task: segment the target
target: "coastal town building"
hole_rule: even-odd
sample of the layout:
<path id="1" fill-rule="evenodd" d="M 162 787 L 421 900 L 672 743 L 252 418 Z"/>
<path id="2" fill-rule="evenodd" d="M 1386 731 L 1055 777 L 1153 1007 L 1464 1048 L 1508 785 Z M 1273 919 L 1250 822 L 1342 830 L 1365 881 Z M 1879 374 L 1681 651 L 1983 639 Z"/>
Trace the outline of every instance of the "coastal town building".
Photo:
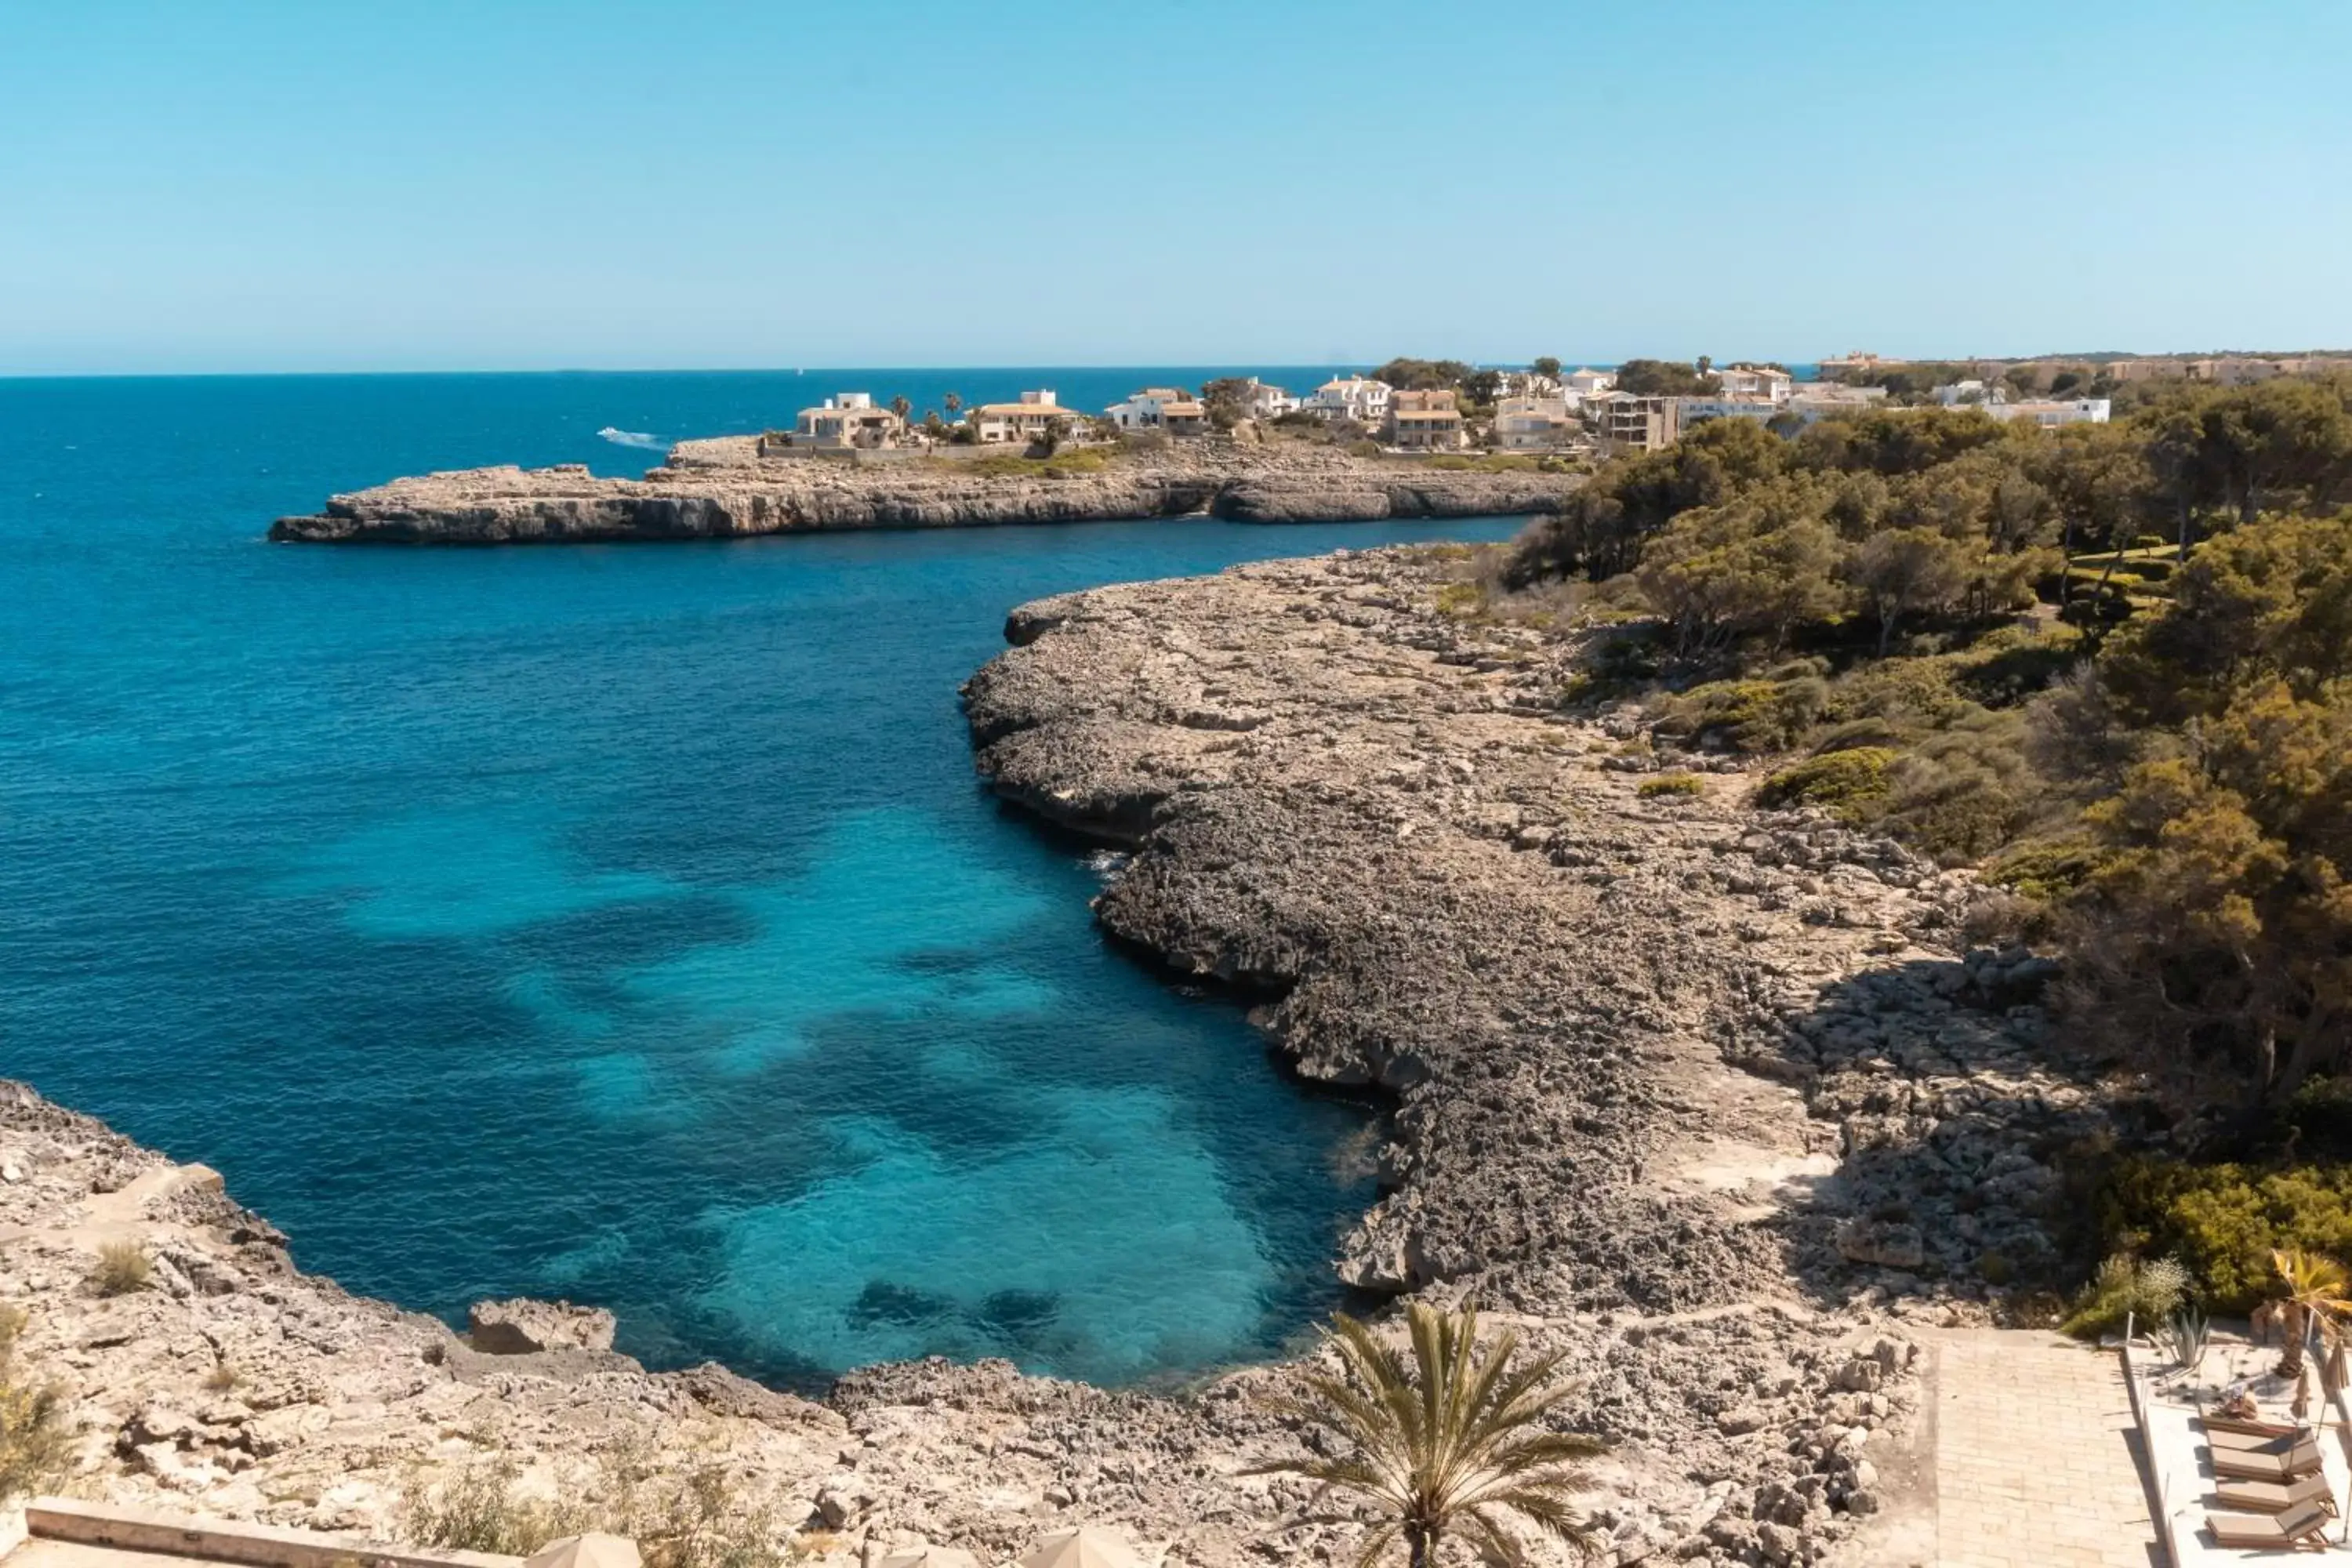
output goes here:
<path id="1" fill-rule="evenodd" d="M 1616 373 L 1580 368 L 1565 377 L 1566 390 L 1572 400 L 1577 402 L 1612 390 L 1616 384 Z"/>
<path id="2" fill-rule="evenodd" d="M 1843 374 L 1873 374 L 1899 367 L 1910 362 L 1899 359 L 1886 358 L 1868 352 L 1855 351 L 1843 355 L 1824 358 L 1818 363 L 1817 370 L 1823 379 L 1832 379 Z"/>
<path id="3" fill-rule="evenodd" d="M 1580 429 L 1566 395 L 1558 395 L 1506 396 L 1498 400 L 1494 424 L 1494 447 L 1509 451 L 1558 449 L 1573 443 Z"/>
<path id="4" fill-rule="evenodd" d="M 904 420 L 889 407 L 876 407 L 869 394 L 856 391 L 827 398 L 822 405 L 800 411 L 793 433 L 793 445 L 822 450 L 877 449 L 899 447 L 906 434 Z"/>
<path id="5" fill-rule="evenodd" d="M 2102 424 L 2110 422 L 2111 401 L 2105 397 L 2064 400 L 2035 400 L 1984 405 L 1983 412 L 2004 420 L 2027 420 L 2047 428 L 2083 423 Z"/>
<path id="6" fill-rule="evenodd" d="M 1717 369 L 1712 373 L 1719 383 L 1722 397 L 1738 402 L 1760 401 L 1776 405 L 1788 400 L 1792 389 L 1794 378 L 1786 371 L 1768 366 L 1737 365 Z"/>
<path id="7" fill-rule="evenodd" d="M 1725 395 L 1709 397 L 1678 396 L 1672 400 L 1676 407 L 1678 430 L 1685 432 L 1698 425 L 1723 418 L 1743 418 L 1765 424 L 1783 411 L 1783 404 L 1765 398 L 1753 396 L 1738 397 Z"/>
<path id="8" fill-rule="evenodd" d="M 1076 411 L 1060 406 L 1052 389 L 1022 392 L 1017 402 L 983 405 L 968 412 L 966 417 L 980 444 L 1028 444 L 1046 436 L 1058 420 L 1069 430 L 1078 426 L 1082 419 Z"/>
<path id="9" fill-rule="evenodd" d="M 1860 413 L 1886 405 L 1890 395 L 1885 388 L 1877 386 L 1858 386 L 1832 382 L 1799 383 L 1783 409 L 1808 424 L 1831 416 Z"/>
<path id="10" fill-rule="evenodd" d="M 1390 441 L 1397 449 L 1412 451 L 1454 451 L 1468 444 L 1465 422 L 1453 390 L 1397 391 L 1391 399 Z"/>
<path id="11" fill-rule="evenodd" d="M 1270 420 L 1296 411 L 1300 407 L 1299 400 L 1285 389 L 1252 377 L 1245 383 L 1239 398 L 1244 416 L 1258 420 Z"/>
<path id="12" fill-rule="evenodd" d="M 1586 398 L 1580 407 L 1588 432 L 1606 448 L 1642 451 L 1656 450 L 1673 443 L 1680 435 L 1680 399 L 1669 396 L 1643 395 L 1612 389 Z"/>
<path id="13" fill-rule="evenodd" d="M 1137 432 L 1156 431 L 1173 436 L 1194 436 L 1206 433 L 1209 427 L 1207 410 L 1191 393 L 1181 388 L 1148 387 L 1105 409 L 1104 413 L 1120 430 Z"/>
<path id="14" fill-rule="evenodd" d="M 1947 408 L 1966 405 L 1997 404 L 2006 401 L 2006 391 L 1997 384 L 1990 388 L 1984 381 L 1972 378 L 1934 387 L 1932 394 L 1938 405 Z"/>
<path id="15" fill-rule="evenodd" d="M 1553 376 L 1530 371 L 1507 371 L 1496 373 L 1496 396 L 1497 403 L 1505 399 L 1558 397 L 1563 390 L 1560 381 Z"/>
<path id="16" fill-rule="evenodd" d="M 1301 405 L 1301 410 L 1324 419 L 1347 419 L 1370 427 L 1384 425 L 1389 416 L 1392 391 L 1387 384 L 1364 377 L 1336 377 L 1318 387 Z"/>

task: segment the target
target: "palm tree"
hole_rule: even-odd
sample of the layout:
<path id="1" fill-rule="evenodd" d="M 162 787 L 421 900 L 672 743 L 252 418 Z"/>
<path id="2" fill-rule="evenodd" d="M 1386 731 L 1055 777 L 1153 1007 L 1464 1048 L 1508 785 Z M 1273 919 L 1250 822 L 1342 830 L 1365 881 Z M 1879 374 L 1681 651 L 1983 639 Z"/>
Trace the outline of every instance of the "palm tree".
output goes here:
<path id="1" fill-rule="evenodd" d="M 912 405 L 908 398 L 902 394 L 893 397 L 890 405 L 893 412 L 902 423 L 907 420 L 911 412 Z"/>
<path id="2" fill-rule="evenodd" d="M 962 400 L 960 394 L 950 390 L 945 395 L 943 402 L 950 420 L 954 417 L 962 405 Z"/>
<path id="3" fill-rule="evenodd" d="M 2286 1343 L 2275 1375 L 2290 1378 L 2301 1375 L 2305 1341 L 2315 1332 L 2323 1342 L 2333 1342 L 2339 1337 L 2347 1318 L 2352 1318 L 2352 1286 L 2343 1267 L 2331 1258 L 2296 1249 L 2273 1251 L 2273 1263 L 2284 1287 L 2281 1301 Z"/>
<path id="4" fill-rule="evenodd" d="M 1492 1560 L 1521 1563 L 1523 1550 L 1500 1516 L 1514 1512 L 1583 1552 L 1593 1544 L 1582 1518 L 1566 1500 L 1575 1478 L 1570 1462 L 1603 1451 L 1596 1439 L 1545 1429 L 1544 1417 L 1576 1390 L 1556 1377 L 1566 1353 L 1540 1356 L 1513 1368 L 1518 1337 L 1507 1329 L 1481 1352 L 1475 1310 L 1449 1313 L 1415 1301 L 1407 1307 L 1411 1363 L 1361 1322 L 1339 1313 L 1325 1338 L 1340 1360 L 1342 1375 L 1306 1374 L 1307 1396 L 1285 1398 L 1280 1406 L 1338 1439 L 1347 1458 L 1277 1461 L 1256 1469 L 1297 1474 L 1358 1497 L 1388 1518 L 1367 1542 L 1357 1568 L 1369 1568 L 1402 1533 L 1412 1568 L 1433 1568 L 1442 1537 L 1451 1530 L 1472 1539 Z"/>

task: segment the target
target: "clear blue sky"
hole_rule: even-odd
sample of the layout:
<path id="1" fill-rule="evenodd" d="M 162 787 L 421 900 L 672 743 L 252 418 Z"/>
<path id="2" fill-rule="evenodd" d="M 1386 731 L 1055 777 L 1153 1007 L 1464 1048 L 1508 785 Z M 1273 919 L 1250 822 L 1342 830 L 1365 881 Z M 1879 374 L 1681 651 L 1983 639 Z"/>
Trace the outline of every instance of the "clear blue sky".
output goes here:
<path id="1" fill-rule="evenodd" d="M 2352 5 L 1980 0 L 1973 5 L 1201 0 L 1021 4 L 361 4 L 0 0 L 0 372 L 1344 362 L 1390 355 L 1815 357 L 1855 346 L 1913 354 L 2352 344 Z"/>

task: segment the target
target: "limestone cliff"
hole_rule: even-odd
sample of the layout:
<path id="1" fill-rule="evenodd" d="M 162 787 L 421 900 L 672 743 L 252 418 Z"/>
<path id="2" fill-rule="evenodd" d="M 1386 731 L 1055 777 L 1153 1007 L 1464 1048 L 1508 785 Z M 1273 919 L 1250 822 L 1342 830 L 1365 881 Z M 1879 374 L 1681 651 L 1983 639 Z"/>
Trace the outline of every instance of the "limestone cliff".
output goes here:
<path id="1" fill-rule="evenodd" d="M 982 474 L 944 458 L 861 464 L 811 458 L 761 458 L 750 437 L 686 442 L 641 479 L 598 479 L 579 465 L 529 470 L 507 466 L 415 477 L 331 498 L 320 514 L 280 519 L 269 532 L 278 542 L 491 543 L 720 538 L 811 531 L 1149 520 L 1202 513 L 1266 522 L 1522 514 L 1555 510 L 1577 481 L 1576 475 L 1433 469 L 1418 462 L 1359 459 L 1329 448 L 1183 446 L 1056 474 Z"/>

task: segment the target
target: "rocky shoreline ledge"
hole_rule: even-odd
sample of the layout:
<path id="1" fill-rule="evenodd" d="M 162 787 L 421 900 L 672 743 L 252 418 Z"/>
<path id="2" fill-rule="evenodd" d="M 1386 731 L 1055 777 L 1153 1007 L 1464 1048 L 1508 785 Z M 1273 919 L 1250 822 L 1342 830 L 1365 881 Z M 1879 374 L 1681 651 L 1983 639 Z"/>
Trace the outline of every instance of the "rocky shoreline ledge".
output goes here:
<path id="1" fill-rule="evenodd" d="M 1371 1289 L 1476 1301 L 1542 1347 L 1568 1347 L 1590 1380 L 1566 1418 L 1614 1442 L 1589 1502 L 1620 1561 L 1872 1562 L 1918 1506 L 1919 1340 L 1987 1312 L 1993 1258 L 2034 1258 L 2057 1179 L 2045 1156 L 2102 1121 L 2090 1082 L 2053 1063 L 2031 957 L 1955 951 L 1969 880 L 1819 820 L 1754 813 L 1738 775 L 1709 772 L 1700 796 L 1644 795 L 1632 716 L 1568 717 L 1556 701 L 1573 641 L 1442 614 L 1443 552 L 1391 551 L 1239 567 L 1215 577 L 1107 588 L 1026 605 L 965 694 L 982 769 L 1005 798 L 1131 851 L 1097 905 L 1105 928 L 1180 968 L 1261 993 L 1260 1020 L 1303 1074 L 1391 1093 L 1385 1196 L 1343 1245 L 1342 1272 Z M 715 1367 L 654 1374 L 609 1349 L 609 1320 L 520 1302 L 484 1309 L 471 1337 L 296 1271 L 277 1232 L 234 1204 L 218 1183 L 11 1085 L 0 1101 L 0 1298 L 28 1311 L 22 1364 L 64 1383 L 81 1423 L 79 1487 L 118 1498 L 282 1523 L 389 1532 L 414 1488 L 481 1464 L 513 1465 L 526 1485 L 572 1488 L 597 1455 L 649 1452 L 721 1470 L 824 1556 L 918 1537 L 1003 1557 L 1073 1519 L 1118 1525 L 1175 1563 L 1351 1562 L 1358 1527 L 1320 1521 L 1303 1483 L 1243 1472 L 1298 1440 L 1263 1401 L 1294 1369 L 1244 1368 L 1177 1394 L 1118 1392 L 940 1361 L 866 1369 L 816 1403 L 761 1389 Z M 89 1281 L 99 1247 L 127 1240 L 153 1258 L 151 1288 L 103 1297 Z"/>
<path id="2" fill-rule="evenodd" d="M 1325 446 L 1182 443 L 1060 473 L 976 473 L 944 458 L 866 463 L 759 456 L 753 437 L 685 441 L 641 479 L 598 479 L 578 465 L 537 469 L 500 467 L 411 477 L 331 499 L 320 514 L 278 519 L 268 533 L 277 542 L 476 544 L 729 538 L 799 531 L 1159 519 L 1197 514 L 1258 522 L 1344 521 L 1523 514 L 1555 510 L 1579 480 L 1578 475 L 1444 469 L 1409 460 L 1363 459 Z"/>

